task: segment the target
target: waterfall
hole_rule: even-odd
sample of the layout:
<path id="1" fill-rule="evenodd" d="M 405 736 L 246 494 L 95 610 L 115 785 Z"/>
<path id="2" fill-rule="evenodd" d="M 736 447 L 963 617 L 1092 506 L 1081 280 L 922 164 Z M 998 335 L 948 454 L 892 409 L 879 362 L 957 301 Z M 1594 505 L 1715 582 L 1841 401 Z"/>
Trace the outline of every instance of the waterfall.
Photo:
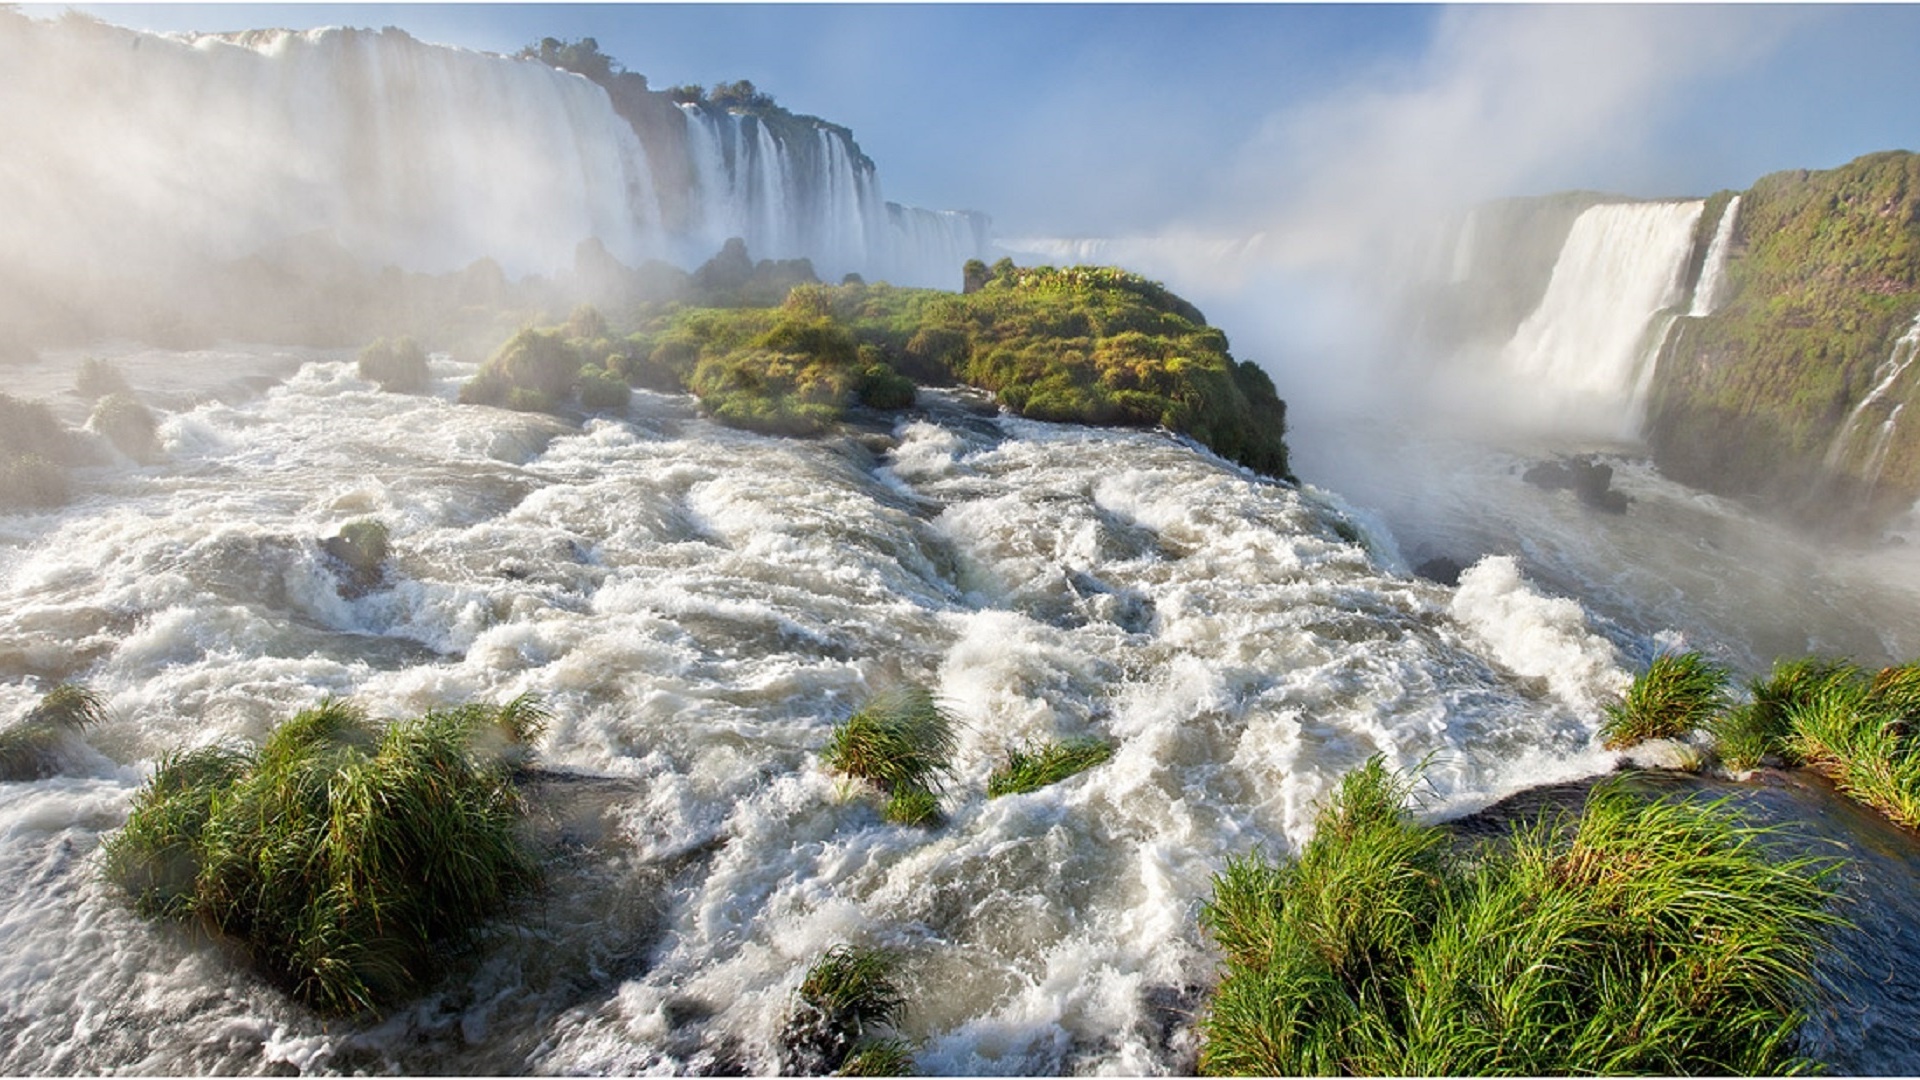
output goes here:
<path id="1" fill-rule="evenodd" d="M 1896 386 L 1920 354 L 1920 315 L 1916 315 L 1914 322 L 1895 343 L 1886 359 L 1877 367 L 1875 385 L 1848 415 L 1824 458 L 1824 464 L 1830 470 L 1839 470 L 1856 454 L 1867 428 L 1869 413 L 1884 414 L 1877 425 L 1873 425 L 1866 452 L 1862 457 L 1860 476 L 1870 486 L 1877 481 L 1904 403 L 1891 401 Z"/>
<path id="2" fill-rule="evenodd" d="M 809 258 L 828 281 L 846 272 L 893 276 L 898 284 L 957 283 L 961 261 L 985 253 L 984 234 L 896 229 L 872 167 L 844 130 L 807 117 L 737 115 L 707 106 L 681 106 L 685 124 L 630 124 L 601 85 L 536 62 L 423 43 L 398 30 L 260 31 L 226 35 L 164 36 L 139 33 L 76 17 L 46 23 L 0 11 L 0 131 L 7 132 L 9 169 L 0 169 L 0 256 L 42 275 L 176 278 L 182 265 L 229 262 L 320 239 L 370 266 L 443 273 L 489 257 L 513 274 L 566 272 L 579 242 L 593 237 L 629 266 L 657 257 L 691 268 L 740 235 L 756 258 Z M 689 162 L 671 182 L 691 174 L 694 191 L 675 195 L 669 228 L 651 159 Z"/>
<path id="3" fill-rule="evenodd" d="M 1684 274 L 1693 230 L 1705 204 L 1692 202 L 1599 204 L 1583 212 L 1575 221 L 1560 252 L 1542 300 L 1501 350 L 1500 367 L 1506 377 L 1520 383 L 1523 406 L 1534 420 L 1591 427 L 1623 435 L 1632 435 L 1653 363 L 1670 321 L 1659 318 L 1682 299 Z"/>
<path id="4" fill-rule="evenodd" d="M 1719 303 L 1728 250 L 1736 221 L 1741 197 L 1735 194 L 1724 209 L 1708 248 L 1698 284 L 1695 289 L 1689 316 L 1700 317 L 1711 315 Z"/>

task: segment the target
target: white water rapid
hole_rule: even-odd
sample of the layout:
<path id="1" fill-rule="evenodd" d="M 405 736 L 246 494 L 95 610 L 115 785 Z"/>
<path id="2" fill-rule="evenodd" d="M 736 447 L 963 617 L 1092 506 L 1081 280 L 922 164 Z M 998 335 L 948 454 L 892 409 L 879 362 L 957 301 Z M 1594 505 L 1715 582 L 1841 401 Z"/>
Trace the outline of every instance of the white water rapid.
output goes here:
<path id="1" fill-rule="evenodd" d="M 235 260 L 320 236 L 370 266 L 448 272 L 488 256 L 514 275 L 568 271 L 580 242 L 594 237 L 628 266 L 659 257 L 692 269 L 734 235 L 746 238 L 753 258 L 811 258 L 825 281 L 854 272 L 907 284 L 959 288 L 961 262 L 985 252 L 983 227 L 928 237 L 924 228 L 899 228 L 872 167 L 841 130 L 807 126 L 806 146 L 787 145 L 757 118 L 690 107 L 684 133 L 663 129 L 646 145 L 597 84 L 538 63 L 420 42 L 398 30 L 265 31 L 184 37 L 137 33 L 73 16 L 48 23 L 0 12 L 0 124 L 12 167 L 0 168 L 0 253 L 13 265 L 69 276 L 164 274 L 186 262 Z M 664 223 L 656 157 L 694 161 L 693 219 Z"/>
<path id="2" fill-rule="evenodd" d="M 1192 1068 L 1194 1010 L 1216 964 L 1195 923 L 1210 877 L 1233 854 L 1291 848 L 1339 773 L 1377 752 L 1403 767 L 1428 759 L 1427 811 L 1470 809 L 1524 785 L 1605 770 L 1613 760 L 1593 747 L 1598 701 L 1626 680 L 1614 652 L 1572 601 L 1542 593 L 1502 557 L 1472 568 L 1457 591 L 1405 575 L 1387 543 L 1377 553 L 1339 538 L 1333 497 L 1254 478 L 1169 436 L 1011 420 L 938 393 L 887 431 L 807 442 L 745 434 L 698 420 L 688 398 L 640 393 L 626 414 L 576 423 L 452 403 L 471 366 L 436 357 L 430 396 L 380 394 L 342 354 L 131 353 L 119 357 L 137 391 L 163 407 L 164 460 L 83 468 L 66 510 L 0 515 L 0 716 L 17 717 L 53 680 L 80 679 L 106 696 L 113 716 L 60 778 L 0 785 L 0 1071 L 197 1073 L 299 1069 L 435 1073 L 771 1071 L 782 1014 L 807 963 L 840 940 L 888 946 L 902 953 L 917 1067 L 932 1074 L 1158 1073 Z M 434 992 L 377 1025 L 321 1021 L 247 973 L 219 946 L 136 916 L 98 874 L 98 847 L 159 755 L 184 745 L 261 737 L 294 710 L 337 694 L 387 716 L 537 691 L 556 711 L 534 797 L 547 831 L 570 841 L 545 895 L 492 929 Z M 964 725 L 943 828 L 893 827 L 818 764 L 829 729 L 871 691 L 911 679 L 931 686 Z M 1111 763 L 1038 793 L 986 800 L 985 775 L 1020 740 L 1083 733 L 1115 741 Z M 388 524 L 395 552 L 379 588 L 349 599 L 318 541 L 365 515 Z M 224 402 L 154 395 L 157 372 L 298 369 L 262 396 Z M 49 397 L 70 386 L 77 355 L 58 355 L 36 376 Z"/>
<path id="3" fill-rule="evenodd" d="M 1605 203 L 1586 210 L 1574 221 L 1540 303 L 1515 332 L 1499 356 L 1499 375 L 1510 384 L 1506 396 L 1529 422 L 1540 427 L 1579 430 L 1598 435 L 1636 435 L 1643 395 L 1672 313 L 1667 311 L 1682 300 L 1685 268 L 1694 229 L 1704 202 Z"/>

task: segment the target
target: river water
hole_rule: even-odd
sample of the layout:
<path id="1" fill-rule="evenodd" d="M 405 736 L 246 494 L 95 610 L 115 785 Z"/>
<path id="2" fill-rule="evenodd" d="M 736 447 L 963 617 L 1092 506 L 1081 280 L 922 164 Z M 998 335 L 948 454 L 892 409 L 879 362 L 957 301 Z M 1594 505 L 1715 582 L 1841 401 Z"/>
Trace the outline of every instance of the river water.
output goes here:
<path id="1" fill-rule="evenodd" d="M 1326 492 L 1258 479 L 1164 433 L 1103 431 L 1004 418 L 968 395 L 927 392 L 919 409 L 812 442 L 729 431 L 699 418 L 689 398 L 639 393 L 624 415 L 567 420 L 453 404 L 470 366 L 437 356 L 428 395 L 380 394 L 342 353 L 251 348 L 175 354 L 107 349 L 162 417 L 162 459 L 79 469 L 68 508 L 0 516 L 0 715 L 19 716 L 54 680 L 79 679 L 107 697 L 112 716 L 51 780 L 0 785 L 0 1071 L 189 1073 L 312 1070 L 433 1073 L 774 1071 L 778 1027 L 807 963 L 843 940 L 897 950 L 922 1072 L 985 1074 L 1175 1072 L 1194 1065 L 1193 1017 L 1217 962 L 1195 925 L 1214 870 L 1255 846 L 1282 853 L 1305 838 L 1317 798 L 1369 754 L 1427 770 L 1434 816 L 1466 814 L 1523 788 L 1605 772 L 1616 760 L 1593 744 L 1599 704 L 1657 644 L 1722 624 L 1716 602 L 1649 601 L 1553 545 L 1457 542 L 1447 553 L 1471 563 L 1455 589 L 1407 573 L 1411 545 L 1444 546 L 1440 529 L 1417 534 Z M 429 995 L 378 1022 L 324 1021 L 266 987 L 217 943 L 136 917 L 98 875 L 97 849 L 160 754 L 185 745 L 262 738 L 281 718 L 330 694 L 390 717 L 529 691 L 555 710 L 532 800 L 555 868 L 547 891 L 486 931 Z M 828 731 L 870 693 L 907 682 L 928 685 L 962 725 L 943 828 L 897 828 L 818 765 Z M 986 800 L 985 776 L 1015 742 L 1086 733 L 1116 742 L 1111 763 L 1038 793 Z M 352 589 L 320 541 L 362 516 L 387 524 L 395 553 L 373 590 Z M 79 354 L 51 354 L 12 384 L 83 414 L 68 388 Z"/>

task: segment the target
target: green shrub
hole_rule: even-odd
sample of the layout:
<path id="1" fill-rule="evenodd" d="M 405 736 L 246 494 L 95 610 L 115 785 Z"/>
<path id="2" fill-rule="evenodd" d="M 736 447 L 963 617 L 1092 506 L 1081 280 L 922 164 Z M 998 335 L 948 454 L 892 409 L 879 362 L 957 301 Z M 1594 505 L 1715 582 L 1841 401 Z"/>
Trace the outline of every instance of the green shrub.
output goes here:
<path id="1" fill-rule="evenodd" d="M 583 368 L 579 378 L 578 389 L 581 407 L 590 410 L 624 410 L 631 400 L 631 389 L 627 383 L 596 367 Z"/>
<path id="2" fill-rule="evenodd" d="M 571 395 L 583 364 L 579 349 L 556 330 L 537 330 L 528 326 L 519 331 L 490 356 L 474 377 L 463 387 L 460 396 L 461 403 L 499 405 L 519 411 L 549 411 Z"/>
<path id="3" fill-rule="evenodd" d="M 1578 817 L 1544 817 L 1499 842 L 1456 851 L 1441 830 L 1413 823 L 1402 808 L 1411 781 L 1392 775 L 1377 758 L 1348 776 L 1317 820 L 1315 834 L 1294 861 L 1235 860 L 1217 877 L 1201 923 L 1224 952 L 1224 976 L 1202 1019 L 1201 1069 L 1211 1074 L 1524 1075 L 1659 1073 L 1765 1074 L 1800 1069 L 1794 1039 L 1814 987 L 1813 962 L 1826 928 L 1834 926 L 1826 862 L 1774 857 L 1769 831 L 1744 824 L 1723 803 L 1649 802 L 1608 781 L 1595 787 Z"/>
<path id="4" fill-rule="evenodd" d="M 14 782 L 40 779 L 59 774 L 62 755 L 79 734 L 104 721 L 105 708 L 96 694 L 79 685 L 63 683 L 53 689 L 17 723 L 0 731 L 0 781 Z"/>
<path id="5" fill-rule="evenodd" d="M 131 389 L 116 366 L 109 361 L 93 357 L 85 357 L 77 370 L 74 392 L 85 399 L 94 400 L 114 394 L 132 395 Z"/>
<path id="6" fill-rule="evenodd" d="M 1608 750 L 1628 747 L 1653 738 L 1677 738 L 1709 723 L 1727 704 L 1726 686 L 1729 676 L 1727 669 L 1706 659 L 1698 652 L 1660 655 L 1630 686 L 1622 700 L 1604 705 L 1606 718 L 1599 731 Z"/>
<path id="7" fill-rule="evenodd" d="M 874 409 L 894 410 L 908 408 L 914 404 L 917 394 L 914 382 L 882 363 L 874 363 L 861 371 L 857 385 L 857 393 L 860 403 Z"/>
<path id="8" fill-rule="evenodd" d="M 520 835 L 522 805 L 498 743 L 505 733 L 534 731 L 525 698 L 503 707 L 468 706 L 386 724 L 373 724 L 354 706 L 332 700 L 295 715 L 252 754 L 213 748 L 169 757 L 136 798 L 126 827 L 105 843 L 105 868 L 146 914 L 191 918 L 247 944 L 256 962 L 302 999 L 327 1012 L 375 1009 L 417 990 L 476 922 L 501 912 L 513 896 L 539 881 L 540 867 Z"/>
<path id="9" fill-rule="evenodd" d="M 896 1037 L 874 1037 L 874 1031 L 896 1028 L 907 1004 L 894 979 L 895 957 L 884 951 L 840 945 L 831 950 L 809 967 L 781 1032 L 782 1071 L 789 1075 L 820 1075 L 844 1069 L 846 1075 L 904 1074 L 911 1066 L 910 1049 Z"/>
<path id="10" fill-rule="evenodd" d="M 949 760 L 958 742 L 953 720 L 924 688 L 915 687 L 874 696 L 849 718 L 836 726 L 822 755 L 828 770 L 869 782 L 887 797 L 886 819 L 902 824 L 927 825 L 939 823 L 937 797 L 950 773 Z"/>
<path id="11" fill-rule="evenodd" d="M 1100 738 L 1088 736 L 1043 743 L 1037 746 L 1010 749 L 1007 762 L 990 775 L 987 788 L 988 797 L 1030 792 L 1057 782 L 1108 761 L 1115 752 L 1112 744 Z"/>
<path id="12" fill-rule="evenodd" d="M 384 391 L 400 393 L 420 393 L 426 389 L 430 377 L 427 352 L 411 336 L 392 341 L 382 338 L 363 348 L 358 358 L 358 372 L 361 378 L 378 383 Z"/>
<path id="13" fill-rule="evenodd" d="M 108 439 L 124 454 L 137 460 L 146 460 L 158 453 L 157 424 L 151 410 L 127 393 L 112 393 L 100 399 L 90 415 L 89 426 Z"/>

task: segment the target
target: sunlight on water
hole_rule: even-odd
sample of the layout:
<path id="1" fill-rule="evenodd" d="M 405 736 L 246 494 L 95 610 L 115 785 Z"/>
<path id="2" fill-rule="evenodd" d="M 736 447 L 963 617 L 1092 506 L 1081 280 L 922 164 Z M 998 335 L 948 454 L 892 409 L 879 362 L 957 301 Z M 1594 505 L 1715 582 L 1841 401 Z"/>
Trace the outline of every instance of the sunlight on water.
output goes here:
<path id="1" fill-rule="evenodd" d="M 1623 679 L 1612 646 L 1586 628 L 1581 613 L 1494 559 L 1458 593 L 1387 569 L 1337 532 L 1337 500 L 1255 478 L 1163 434 L 1080 429 L 998 417 L 936 392 L 890 432 L 803 442 L 728 431 L 695 417 L 688 398 L 640 394 L 626 416 L 570 423 L 451 403 L 466 366 L 438 358 L 431 397 L 380 394 L 344 360 L 314 360 L 260 399 L 189 407 L 164 418 L 165 463 L 93 468 L 67 511 L 11 519 L 4 582 L 5 702 L 16 714 L 51 680 L 80 678 L 107 696 L 113 715 L 79 774 L 0 790 L 0 876 L 11 896 L 0 934 L 7 1068 L 200 1072 L 284 1064 L 423 1072 L 768 1069 L 790 992 L 814 954 L 845 939 L 901 951 L 922 1069 L 944 1072 L 1175 1071 L 1192 1067 L 1192 1013 L 1215 964 L 1193 918 L 1226 856 L 1304 839 L 1316 801 L 1342 771 L 1376 752 L 1405 767 L 1430 758 L 1430 810 L 1465 809 L 1546 777 L 1587 775 L 1612 763 L 1591 747 L 1596 700 Z M 97 879 L 92 855 L 156 756 L 182 744 L 263 737 L 280 718 L 331 693 L 386 715 L 539 692 L 557 712 L 535 800 L 546 835 L 573 843 L 550 895 L 494 931 L 436 993 L 374 1027 L 322 1023 L 239 969 L 219 947 L 138 919 Z M 931 832 L 893 826 L 818 764 L 827 731 L 871 691 L 910 681 L 931 686 L 963 724 L 946 826 Z M 986 801 L 985 776 L 1017 741 L 1086 733 L 1117 741 L 1110 764 L 1041 792 Z M 319 545 L 349 520 L 384 521 L 395 551 L 375 589 L 357 595 Z M 120 1018 L 107 1038 L 68 1014 Z"/>

